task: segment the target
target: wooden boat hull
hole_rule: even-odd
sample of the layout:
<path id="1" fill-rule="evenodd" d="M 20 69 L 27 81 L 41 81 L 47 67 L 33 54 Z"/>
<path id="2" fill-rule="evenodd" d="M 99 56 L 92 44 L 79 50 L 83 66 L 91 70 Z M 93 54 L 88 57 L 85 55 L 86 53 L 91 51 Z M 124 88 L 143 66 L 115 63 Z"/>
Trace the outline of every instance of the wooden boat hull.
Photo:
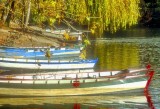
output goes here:
<path id="1" fill-rule="evenodd" d="M 46 53 L 45 51 L 26 51 L 28 52 L 21 50 L 23 51 L 11 51 L 1 52 L 1 56 L 10 57 L 16 57 L 17 56 L 18 57 L 29 58 L 44 57 L 45 57 Z M 51 57 L 51 58 L 57 56 L 55 57 L 60 56 L 68 57 L 67 56 L 69 55 L 70 56 L 74 55 L 79 56 L 80 52 L 80 50 L 76 50 L 72 49 L 74 50 L 56 50 L 50 51 Z"/>
<path id="2" fill-rule="evenodd" d="M 17 48 L 19 47 L 15 48 L 17 47 L 0 47 L 0 52 L 1 56 L 5 56 L 6 58 L 6 56 L 10 57 L 19 56 L 27 58 L 38 57 L 45 57 L 46 51 L 49 50 L 52 55 L 52 57 L 57 56 L 55 57 L 60 56 L 68 57 L 66 56 L 70 55 L 69 56 L 73 55 L 77 55 L 76 56 L 80 54 L 80 50 L 81 50 L 85 47 L 81 45 L 77 45 L 77 46 L 70 48 L 72 47 L 68 48 L 70 47 L 57 48 L 41 47 L 34 47 L 36 48 L 30 47 L 23 47 Z"/>
<path id="3" fill-rule="evenodd" d="M 79 69 L 92 69 L 95 65 L 97 63 L 98 59 L 88 60 L 60 60 L 62 61 L 58 60 L 38 60 L 26 59 L 22 59 L 6 58 L 0 58 L 0 68 L 6 70 L 11 70 L 15 71 L 14 70 L 18 72 L 19 71 L 24 70 L 22 71 L 28 70 L 28 72 L 32 70 L 37 70 L 41 71 L 46 70 L 62 70 Z"/>
<path id="4" fill-rule="evenodd" d="M 44 51 L 48 49 L 50 49 L 50 51 L 52 51 L 56 50 L 54 51 L 59 50 L 81 50 L 85 47 L 82 45 L 74 45 L 71 47 L 60 47 L 62 48 L 58 47 L 59 48 L 53 47 L 14 47 L 0 46 L 0 51 L 11 51 L 9 52 L 18 51 L 29 51 L 27 52 L 34 51 Z"/>
<path id="5" fill-rule="evenodd" d="M 101 78 L 97 79 L 97 78 L 93 79 L 89 79 L 69 80 L 44 80 L 30 80 L 26 81 L 20 80 L 0 80 L 0 95 L 4 95 L 21 96 L 62 96 L 81 95 L 88 95 L 103 94 L 118 93 L 122 91 L 129 91 L 139 89 L 141 89 L 142 92 L 146 85 L 148 80 L 147 76 L 144 77 L 138 77 L 118 79 L 109 80 L 108 78 Z"/>
<path id="6" fill-rule="evenodd" d="M 113 77 L 117 76 L 116 77 L 120 76 L 118 77 L 124 77 L 129 78 L 125 76 L 129 75 L 133 77 L 134 75 L 136 76 L 138 72 L 141 72 L 141 76 L 143 74 L 142 72 L 146 70 L 144 69 L 133 69 L 126 72 L 122 71 L 124 70 L 111 71 L 107 71 L 95 72 L 94 69 L 86 69 L 84 70 L 69 70 L 65 71 L 45 72 L 27 73 L 11 73 L 5 72 L 0 74 L 0 79 L 4 80 L 9 79 L 27 80 L 34 80 L 32 79 L 36 80 L 36 79 L 40 80 L 47 79 L 45 80 L 63 79 L 67 79 L 84 78 L 92 78 L 111 77 L 111 76 Z"/>

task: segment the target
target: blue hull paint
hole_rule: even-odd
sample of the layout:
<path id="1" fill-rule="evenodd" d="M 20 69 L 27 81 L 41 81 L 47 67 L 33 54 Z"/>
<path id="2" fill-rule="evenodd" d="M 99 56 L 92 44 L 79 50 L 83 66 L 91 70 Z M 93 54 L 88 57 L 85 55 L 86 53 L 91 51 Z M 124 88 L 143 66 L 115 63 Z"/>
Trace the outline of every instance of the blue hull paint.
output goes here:
<path id="1" fill-rule="evenodd" d="M 11 57 L 12 56 L 20 56 L 28 58 L 38 57 L 42 56 L 40 57 L 45 57 L 47 49 L 48 48 L 2 48 L 1 46 L 0 51 L 0 53 L 5 56 Z M 69 48 L 71 49 L 59 49 L 51 48 L 50 51 L 51 56 L 62 56 L 60 55 L 64 56 L 71 55 L 76 55 L 74 54 L 79 55 L 80 53 L 80 49 L 74 48 L 76 49 Z"/>
<path id="2" fill-rule="evenodd" d="M 5 51 L 7 52 L 2 52 L 0 53 L 4 53 L 8 56 L 17 56 L 30 57 L 45 56 L 46 52 L 38 51 L 29 52 L 23 51 Z M 49 52 L 52 53 L 50 54 L 54 56 L 59 55 L 64 55 L 71 54 L 69 55 L 74 54 L 78 54 L 81 52 L 78 50 L 57 50 Z"/>

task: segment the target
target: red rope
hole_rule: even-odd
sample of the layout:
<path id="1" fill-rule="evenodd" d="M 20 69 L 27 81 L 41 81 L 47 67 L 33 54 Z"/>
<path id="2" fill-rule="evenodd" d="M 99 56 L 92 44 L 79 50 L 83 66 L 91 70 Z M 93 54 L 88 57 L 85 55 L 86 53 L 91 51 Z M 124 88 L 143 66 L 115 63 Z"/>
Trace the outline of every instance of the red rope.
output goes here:
<path id="1" fill-rule="evenodd" d="M 149 78 L 145 87 L 144 91 L 148 91 L 148 89 L 152 80 L 154 73 L 154 71 L 149 71 L 147 75 L 148 77 L 149 75 Z"/>
<path id="2" fill-rule="evenodd" d="M 149 93 L 148 87 L 149 88 L 151 82 L 155 72 L 153 71 L 155 70 L 151 70 L 151 66 L 149 63 L 146 67 L 148 71 L 147 72 L 146 76 L 149 76 L 149 78 L 145 87 L 144 92 L 145 95 L 149 106 L 151 109 L 155 109 L 154 104 L 153 106 L 153 102 Z"/>
<path id="3" fill-rule="evenodd" d="M 75 103 L 74 105 L 74 109 L 81 109 L 81 107 L 79 103 Z"/>
<path id="4" fill-rule="evenodd" d="M 148 90 L 147 92 L 146 90 L 145 94 L 148 104 L 150 108 L 151 109 L 156 109 L 154 106 L 154 104 L 151 97 Z"/>

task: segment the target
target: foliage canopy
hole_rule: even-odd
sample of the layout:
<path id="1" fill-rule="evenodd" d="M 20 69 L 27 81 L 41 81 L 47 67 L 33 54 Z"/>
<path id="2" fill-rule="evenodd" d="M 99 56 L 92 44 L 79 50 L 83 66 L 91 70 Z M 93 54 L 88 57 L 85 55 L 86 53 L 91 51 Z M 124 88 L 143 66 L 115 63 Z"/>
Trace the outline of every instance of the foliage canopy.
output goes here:
<path id="1" fill-rule="evenodd" d="M 109 31 L 113 33 L 120 29 L 126 29 L 126 28 L 131 26 L 137 24 L 138 20 L 140 16 L 140 9 L 139 5 L 141 0 L 31 0 L 31 7 L 30 23 L 34 23 L 42 25 L 45 21 L 46 22 L 50 25 L 51 25 L 56 21 L 60 22 L 64 19 L 65 19 L 77 22 L 82 25 L 90 25 L 88 26 L 92 33 L 96 33 L 101 34 L 105 31 Z M 30 0 L 17 0 L 15 6 L 14 14 L 14 18 L 19 19 L 17 20 L 21 21 L 22 14 L 25 13 L 25 17 L 26 15 L 28 6 L 27 4 Z M 6 2 L 11 2 L 15 0 L 2 0 L 3 8 L 7 9 L 4 5 L 8 3 Z M 2 5 L 1 8 L 2 10 Z"/>

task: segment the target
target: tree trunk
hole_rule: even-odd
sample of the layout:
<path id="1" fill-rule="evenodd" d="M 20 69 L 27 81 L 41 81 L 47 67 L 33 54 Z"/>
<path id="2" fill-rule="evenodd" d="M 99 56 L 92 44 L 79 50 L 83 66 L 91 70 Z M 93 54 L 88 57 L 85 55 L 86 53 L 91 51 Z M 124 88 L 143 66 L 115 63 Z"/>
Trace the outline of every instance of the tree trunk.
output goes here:
<path id="1" fill-rule="evenodd" d="M 2 9 L 1 21 L 5 22 L 4 21 L 5 11 L 5 9 Z"/>
<path id="2" fill-rule="evenodd" d="M 21 26 L 24 31 L 24 29 L 25 17 L 25 2 L 26 1 L 22 0 L 22 5 L 23 3 L 22 10 L 21 22 Z"/>
<path id="3" fill-rule="evenodd" d="M 15 1 L 12 1 L 10 10 L 9 11 L 8 15 L 6 19 L 5 24 L 9 27 L 10 26 L 10 22 L 13 16 L 14 10 L 15 10 L 14 5 L 15 7 Z"/>
<path id="4" fill-rule="evenodd" d="M 10 0 L 7 0 L 5 4 L 5 7 L 2 8 L 1 20 L 4 22 L 5 22 L 5 16 L 7 16 L 8 12 L 7 13 L 6 8 L 8 8 Z"/>
<path id="5" fill-rule="evenodd" d="M 28 25 L 30 14 L 31 4 L 31 0 L 28 0 L 28 9 L 26 18 L 25 27 L 29 26 Z"/>

